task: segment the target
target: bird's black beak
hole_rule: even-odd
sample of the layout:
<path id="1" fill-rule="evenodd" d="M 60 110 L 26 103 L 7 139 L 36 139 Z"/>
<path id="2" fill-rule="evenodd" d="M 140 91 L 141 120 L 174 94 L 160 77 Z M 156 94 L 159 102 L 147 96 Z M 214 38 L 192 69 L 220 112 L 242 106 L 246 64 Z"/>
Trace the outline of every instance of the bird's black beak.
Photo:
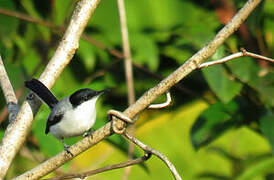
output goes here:
<path id="1" fill-rule="evenodd" d="M 110 92 L 110 89 L 103 89 L 105 90 L 97 91 L 97 96 L 99 96 L 105 93 L 106 93 Z"/>

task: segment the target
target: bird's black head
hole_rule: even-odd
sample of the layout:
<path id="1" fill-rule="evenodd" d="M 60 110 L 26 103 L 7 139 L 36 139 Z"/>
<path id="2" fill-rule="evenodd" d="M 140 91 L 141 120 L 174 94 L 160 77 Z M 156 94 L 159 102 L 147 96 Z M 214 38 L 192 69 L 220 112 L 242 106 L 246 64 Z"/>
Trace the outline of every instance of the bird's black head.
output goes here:
<path id="1" fill-rule="evenodd" d="M 106 90 L 99 91 L 95 91 L 91 89 L 81 89 L 79 90 L 78 90 L 72 94 L 69 98 L 70 101 L 73 107 L 76 107 L 84 102 L 85 102 L 99 95 L 103 94 Z"/>

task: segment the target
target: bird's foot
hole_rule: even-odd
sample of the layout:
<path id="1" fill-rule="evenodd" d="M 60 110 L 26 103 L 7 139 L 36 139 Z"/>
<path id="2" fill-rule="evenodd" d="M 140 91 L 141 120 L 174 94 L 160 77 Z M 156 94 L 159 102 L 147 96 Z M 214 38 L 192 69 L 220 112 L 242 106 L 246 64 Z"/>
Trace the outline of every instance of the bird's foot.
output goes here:
<path id="1" fill-rule="evenodd" d="M 64 145 L 64 150 L 69 154 L 72 156 L 74 156 L 72 152 L 69 150 L 70 146 L 65 144 Z"/>
<path id="2" fill-rule="evenodd" d="M 94 131 L 92 130 L 90 130 L 88 131 L 83 134 L 83 138 L 88 137 L 86 136 L 91 136 L 92 139 L 93 137 L 93 135 Z"/>
<path id="3" fill-rule="evenodd" d="M 61 141 L 64 147 L 64 150 L 69 154 L 72 156 L 74 156 L 73 153 L 69 150 L 70 146 L 66 144 L 65 143 L 63 138 L 62 137 Z"/>

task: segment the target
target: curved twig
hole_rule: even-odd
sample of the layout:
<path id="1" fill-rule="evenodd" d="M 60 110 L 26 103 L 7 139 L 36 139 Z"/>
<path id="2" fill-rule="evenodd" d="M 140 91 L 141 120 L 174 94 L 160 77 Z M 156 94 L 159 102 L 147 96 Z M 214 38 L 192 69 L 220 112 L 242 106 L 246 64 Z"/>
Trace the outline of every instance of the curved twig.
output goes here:
<path id="1" fill-rule="evenodd" d="M 152 104 L 147 107 L 150 109 L 157 109 L 164 108 L 170 105 L 172 101 L 171 96 L 169 91 L 166 92 L 166 98 L 167 96 L 166 102 L 159 104 Z"/>

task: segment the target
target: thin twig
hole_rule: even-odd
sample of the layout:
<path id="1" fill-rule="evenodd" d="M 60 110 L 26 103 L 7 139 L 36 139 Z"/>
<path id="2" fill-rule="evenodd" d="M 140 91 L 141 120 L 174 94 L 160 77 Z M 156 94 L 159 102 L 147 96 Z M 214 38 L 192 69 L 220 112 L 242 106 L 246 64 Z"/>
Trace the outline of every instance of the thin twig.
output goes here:
<path id="1" fill-rule="evenodd" d="M 163 161 L 164 161 L 172 173 L 175 179 L 177 180 L 181 180 L 181 178 L 175 167 L 168 159 L 168 158 L 158 151 L 141 142 L 125 131 L 125 127 L 123 130 L 116 131 L 115 128 L 116 130 L 115 124 L 113 124 L 113 128 L 114 132 L 118 134 L 122 134 L 131 142 L 137 145 L 142 148 L 145 152 L 149 152 L 155 155 Z M 112 110 L 108 112 L 108 114 L 112 120 L 112 116 L 113 116 L 125 122 L 126 123 L 133 123 L 131 119 L 120 112 L 118 111 Z M 122 178 L 127 178 L 127 176 L 125 176 Z M 170 97 L 170 95 L 168 92 L 167 95 L 168 93 Z M 115 122 L 114 120 L 113 123 Z"/>
<path id="2" fill-rule="evenodd" d="M 152 104 L 147 107 L 150 109 L 157 109 L 164 108 L 170 105 L 172 101 L 171 96 L 169 91 L 166 92 L 166 98 L 167 96 L 166 102 L 159 104 Z"/>
<path id="3" fill-rule="evenodd" d="M 50 22 L 44 21 L 37 18 L 34 18 L 22 13 L 20 13 L 6 9 L 2 8 L 0 8 L 0 14 L 1 14 L 14 17 L 30 22 L 40 24 L 53 29 L 57 29 L 60 30 L 61 28 Z"/>
<path id="4" fill-rule="evenodd" d="M 117 0 L 118 4 L 119 13 L 120 17 L 120 22 L 122 35 L 123 43 L 123 52 L 125 60 L 124 62 L 125 64 L 126 77 L 127 81 L 128 95 L 128 99 L 129 105 L 133 104 L 135 101 L 134 84 L 132 68 L 132 61 L 130 49 L 130 45 L 128 35 L 128 31 L 126 22 L 126 18 L 124 2 L 123 0 Z"/>
<path id="5" fill-rule="evenodd" d="M 9 116 L 9 123 L 12 123 L 16 117 L 16 116 L 18 112 L 18 108 L 17 99 L 12 86 L 10 82 L 6 71 L 3 63 L 1 55 L 0 56 L 0 82 L 2 90 L 4 94 L 4 96 L 6 100 Z"/>
<path id="6" fill-rule="evenodd" d="M 126 109 L 123 113 L 127 116 L 132 119 L 136 116 L 142 111 L 157 98 L 181 80 L 198 67 L 199 64 L 206 59 L 214 54 L 219 46 L 224 43 L 227 38 L 234 33 L 248 16 L 261 1 L 262 0 L 250 0 L 245 3 L 242 9 L 238 12 L 226 26 L 222 28 L 212 40 L 204 47 L 195 54 L 176 70 L 163 80 L 157 85 L 149 90 L 133 104 Z M 56 169 L 62 165 L 66 162 L 72 159 L 72 157 L 67 155 L 66 151 L 62 151 L 62 152 L 42 163 L 33 169 L 28 171 L 14 179 L 37 179 L 43 176 Z M 113 123 L 109 122 L 99 129 L 93 133 L 93 136 L 84 138 L 80 141 L 71 146 L 70 145 L 70 150 L 74 155 L 78 155 L 84 151 L 90 148 L 99 142 L 113 134 L 112 128 L 112 124 Z M 125 127 L 126 124 L 122 121 L 117 124 L 118 128 Z"/>
<path id="7" fill-rule="evenodd" d="M 101 173 L 107 171 L 122 168 L 127 167 L 141 163 L 147 160 L 151 157 L 151 155 L 150 153 L 146 153 L 144 156 L 121 163 L 107 166 L 94 170 L 89 171 L 81 173 L 69 174 L 68 174 L 61 176 L 58 177 L 45 179 L 46 180 L 57 180 L 68 179 L 77 178 L 84 179 L 86 177 Z"/>
<path id="8" fill-rule="evenodd" d="M 168 167 L 172 173 L 174 177 L 176 180 L 180 180 L 182 179 L 176 169 L 174 165 L 169 161 L 167 157 L 158 151 L 147 145 L 143 143 L 134 137 L 129 135 L 130 134 L 126 133 L 123 135 L 129 140 L 141 148 L 146 152 L 149 152 L 161 159 Z"/>
<path id="9" fill-rule="evenodd" d="M 54 83 L 66 66 L 70 61 L 79 45 L 79 41 L 82 33 L 89 19 L 93 13 L 100 1 L 101 0 L 82 0 L 78 2 L 67 29 L 64 36 L 61 41 L 55 53 L 49 63 L 40 77 L 40 81 L 42 81 L 48 88 L 52 87 Z M 9 125 L 6 130 L 0 146 L 0 179 L 3 179 L 11 163 L 21 146 L 25 142 L 28 132 L 30 131 L 33 120 L 33 116 L 37 111 L 40 106 L 40 101 L 25 101 L 24 102 L 16 118 L 16 119 L 12 125 Z M 43 170 L 47 171 L 53 167 L 50 165 Z M 34 179 L 39 179 L 33 176 Z"/>
<path id="10" fill-rule="evenodd" d="M 239 57 L 246 56 L 247 56 L 263 60 L 268 61 L 274 63 L 274 59 L 263 56 L 253 53 L 247 51 L 243 48 L 241 48 L 241 52 L 238 52 L 225 57 L 221 59 L 208 62 L 200 64 L 198 67 L 199 68 L 204 68 L 212 65 L 221 64 L 229 61 Z"/>
<path id="11" fill-rule="evenodd" d="M 124 62 L 126 81 L 128 93 L 128 105 L 132 105 L 135 101 L 134 82 L 132 66 L 132 59 L 131 55 L 129 39 L 128 34 L 128 30 L 126 20 L 126 12 L 124 2 L 124 0 L 117 0 L 119 13 L 120 19 L 120 24 L 122 36 L 123 48 L 123 54 L 125 59 Z M 134 144 L 130 143 L 129 142 L 128 154 L 128 158 L 130 161 L 133 157 L 134 149 Z M 130 173 L 131 166 L 130 166 L 126 168 L 123 176 L 123 180 L 127 179 Z M 129 126 L 127 130 L 131 135 L 135 134 L 135 129 L 134 124 L 133 124 Z"/>

